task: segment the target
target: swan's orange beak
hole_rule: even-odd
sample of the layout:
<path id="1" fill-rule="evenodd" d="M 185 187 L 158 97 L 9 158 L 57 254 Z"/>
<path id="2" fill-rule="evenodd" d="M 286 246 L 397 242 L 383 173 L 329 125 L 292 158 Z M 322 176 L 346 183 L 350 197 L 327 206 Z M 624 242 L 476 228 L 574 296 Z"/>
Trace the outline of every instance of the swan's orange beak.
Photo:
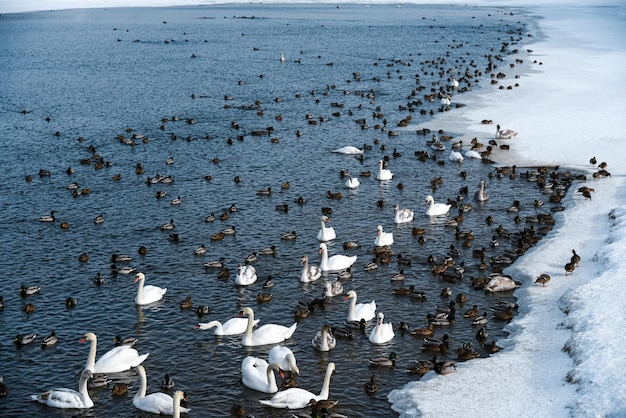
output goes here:
<path id="1" fill-rule="evenodd" d="M 322 254 L 323 250 L 321 248 L 318 250 L 318 254 Z"/>
<path id="2" fill-rule="evenodd" d="M 138 280 L 139 282 L 139 276 L 137 276 L 134 278 L 134 282 L 135 284 Z"/>
<path id="3" fill-rule="evenodd" d="M 194 329 L 199 330 L 200 328 L 200 326 L 199 325 L 195 325 L 194 328 Z"/>
<path id="4" fill-rule="evenodd" d="M 79 343 L 85 343 L 87 341 L 86 337 L 83 336 L 79 341 Z"/>

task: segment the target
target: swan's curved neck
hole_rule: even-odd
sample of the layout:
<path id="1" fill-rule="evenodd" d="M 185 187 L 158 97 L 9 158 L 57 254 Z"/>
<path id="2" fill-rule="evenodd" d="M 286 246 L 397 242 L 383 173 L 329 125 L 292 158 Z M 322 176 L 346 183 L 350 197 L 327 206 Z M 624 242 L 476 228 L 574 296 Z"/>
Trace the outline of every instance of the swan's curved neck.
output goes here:
<path id="1" fill-rule="evenodd" d="M 323 270 L 327 269 L 328 265 L 328 252 L 327 248 L 323 248 L 322 253 L 322 258 L 321 262 L 322 270 Z"/>
<path id="2" fill-rule="evenodd" d="M 267 372 L 266 370 L 267 375 L 268 389 L 273 392 L 279 391 L 278 390 L 278 389 L 275 376 L 274 371 L 279 369 L 277 364 L 273 363 L 267 367 Z"/>
<path id="3" fill-rule="evenodd" d="M 86 408 L 90 408 L 95 405 L 89 395 L 87 385 L 89 377 L 89 374 L 84 371 L 81 376 L 79 383 L 79 393 L 83 404 Z"/>
<path id="4" fill-rule="evenodd" d="M 137 400 L 144 398 L 146 396 L 147 384 L 147 379 L 145 370 L 142 365 L 141 366 L 136 367 L 136 369 L 139 375 L 140 379 L 140 387 L 136 394 L 135 393 L 134 399 Z"/>
<path id="5" fill-rule="evenodd" d="M 97 350 L 97 337 L 94 335 L 91 339 L 90 348 L 85 368 L 92 371 L 92 373 L 95 373 L 95 361 Z"/>
<path id="6" fill-rule="evenodd" d="M 137 293 L 137 302 L 141 302 L 142 298 L 144 283 L 144 279 L 140 279 L 139 281 Z"/>
<path id="7" fill-rule="evenodd" d="M 200 324 L 200 329 L 205 330 L 206 330 L 210 329 L 214 327 L 218 329 L 216 330 L 221 333 L 223 332 L 223 327 L 221 323 L 219 321 L 215 320 L 208 323 L 202 324 Z"/>
<path id="8" fill-rule="evenodd" d="M 331 377 L 332 376 L 333 368 L 329 365 L 326 372 L 325 378 L 323 384 L 318 400 L 325 400 L 328 398 L 329 394 L 329 388 Z"/>
<path id="9" fill-rule="evenodd" d="M 180 418 L 180 404 L 181 398 L 178 392 L 174 394 L 173 401 L 173 418 Z"/>
<path id="10" fill-rule="evenodd" d="M 356 293 L 351 299 L 350 303 L 349 308 L 351 315 L 351 316 L 355 315 L 356 305 L 357 298 Z"/>
<path id="11" fill-rule="evenodd" d="M 248 314 L 248 322 L 247 326 L 246 331 L 243 338 L 243 345 L 250 345 L 252 340 L 252 333 L 254 325 L 254 315 L 253 311 L 249 311 Z"/>

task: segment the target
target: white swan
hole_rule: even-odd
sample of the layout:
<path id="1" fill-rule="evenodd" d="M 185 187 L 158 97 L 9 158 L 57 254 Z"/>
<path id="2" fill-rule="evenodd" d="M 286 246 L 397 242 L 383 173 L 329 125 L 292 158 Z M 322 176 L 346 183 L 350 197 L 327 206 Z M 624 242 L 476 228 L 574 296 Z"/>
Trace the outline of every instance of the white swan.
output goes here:
<path id="1" fill-rule="evenodd" d="M 485 287 L 486 292 L 496 292 L 512 290 L 518 287 L 518 284 L 511 278 L 507 276 L 501 275 L 496 275 L 491 278 Z"/>
<path id="2" fill-rule="evenodd" d="M 95 360 L 97 348 L 97 336 L 93 333 L 89 332 L 84 335 L 79 342 L 83 343 L 87 341 L 91 341 L 90 349 L 85 368 L 90 370 L 94 373 L 119 373 L 130 369 L 139 365 L 148 357 L 149 353 L 144 354 L 140 356 L 136 350 L 130 346 L 126 345 L 118 346 L 110 350 L 99 358 L 97 362 Z"/>
<path id="3" fill-rule="evenodd" d="M 364 150 L 364 149 L 359 148 L 352 146 L 345 146 L 334 150 L 331 152 L 336 153 L 348 155 L 356 155 L 363 154 Z"/>
<path id="4" fill-rule="evenodd" d="M 407 208 L 400 209 L 398 205 L 394 205 L 394 212 L 395 216 L 394 219 L 394 223 L 398 224 L 403 223 L 411 222 L 413 220 L 414 216 L 414 212 L 411 210 Z"/>
<path id="5" fill-rule="evenodd" d="M 454 89 L 457 89 L 459 87 L 459 83 L 456 77 L 454 76 L 452 76 L 452 78 L 450 86 L 451 87 Z"/>
<path id="6" fill-rule="evenodd" d="M 145 305 L 153 303 L 160 300 L 166 292 L 168 288 L 161 288 L 157 286 L 149 285 L 144 285 L 145 281 L 145 277 L 144 273 L 138 272 L 133 282 L 139 282 L 137 295 L 134 302 L 138 305 Z"/>
<path id="7" fill-rule="evenodd" d="M 243 359 L 241 366 L 242 382 L 246 387 L 251 389 L 266 393 L 274 393 L 278 392 L 274 371 L 280 371 L 281 375 L 283 375 L 280 367 L 281 366 L 275 363 L 268 364 L 266 360 L 256 357 L 248 356 Z"/>
<path id="8" fill-rule="evenodd" d="M 280 60 L 283 64 L 286 60 L 286 59 L 284 54 L 281 50 L 280 56 Z"/>
<path id="9" fill-rule="evenodd" d="M 321 223 L 321 228 L 317 235 L 318 241 L 328 241 L 332 240 L 336 238 L 336 233 L 333 227 L 326 225 L 330 224 L 330 220 L 327 216 L 323 215 L 320 219 Z"/>
<path id="10" fill-rule="evenodd" d="M 450 95 L 446 95 L 441 98 L 441 104 L 445 106 L 450 106 L 451 102 L 451 97 Z"/>
<path id="11" fill-rule="evenodd" d="M 351 290 L 347 294 L 344 299 L 345 300 L 351 299 L 347 321 L 353 321 L 358 322 L 362 319 L 368 321 L 375 318 L 376 306 L 375 300 L 366 304 L 362 303 L 357 304 L 357 295 L 355 291 Z"/>
<path id="12" fill-rule="evenodd" d="M 185 395 L 186 394 L 182 391 L 179 390 L 174 392 L 173 399 L 173 418 L 180 418 L 181 409 L 180 402 L 182 399 L 186 399 Z"/>
<path id="13" fill-rule="evenodd" d="M 320 269 L 324 272 L 332 272 L 345 270 L 354 264 L 358 256 L 334 255 L 329 258 L 328 255 L 328 249 L 325 243 L 321 243 L 319 247 L 319 253 L 323 256 L 320 265 Z"/>
<path id="14" fill-rule="evenodd" d="M 223 324 L 218 321 L 213 321 L 206 323 L 201 323 L 197 324 L 194 328 L 200 330 L 207 330 L 215 327 L 214 335 L 222 336 L 229 335 L 237 335 L 245 333 L 247 326 L 248 321 L 247 318 L 242 318 L 236 317 L 228 320 Z M 254 322 L 255 327 L 260 320 L 256 319 Z"/>
<path id="15" fill-rule="evenodd" d="M 147 384 L 147 379 L 145 370 L 142 365 L 138 365 L 136 368 L 140 378 L 140 387 L 133 399 L 133 405 L 138 409 L 155 414 L 170 415 L 174 415 L 174 399 L 168 394 L 161 392 L 157 392 L 147 395 L 146 396 Z M 180 411 L 187 414 L 191 409 L 180 407 Z"/>
<path id="16" fill-rule="evenodd" d="M 485 183 L 484 179 L 481 179 L 479 185 L 479 190 L 475 192 L 474 197 L 477 201 L 487 201 L 489 197 L 488 194 L 485 189 Z"/>
<path id="17" fill-rule="evenodd" d="M 330 381 L 332 374 L 335 369 L 335 363 L 330 362 L 327 367 L 323 385 L 320 394 L 316 395 L 310 391 L 300 388 L 290 388 L 275 394 L 271 399 L 258 401 L 262 404 L 275 408 L 301 409 L 306 407 L 312 399 L 319 401 L 328 399 Z"/>
<path id="18" fill-rule="evenodd" d="M 336 346 L 336 340 L 332 332 L 330 325 L 324 324 L 321 328 L 312 339 L 312 345 L 316 350 L 326 352 L 332 349 Z"/>
<path id="19" fill-rule="evenodd" d="M 305 283 L 316 281 L 321 277 L 322 271 L 319 266 L 310 265 L 308 260 L 308 256 L 303 255 L 300 260 L 303 267 L 299 280 L 300 282 Z"/>
<path id="20" fill-rule="evenodd" d="M 518 133 L 512 130 L 508 129 L 501 129 L 500 125 L 498 123 L 496 131 L 496 139 L 511 139 L 516 137 Z"/>
<path id="21" fill-rule="evenodd" d="M 94 403 L 90 397 L 87 388 L 88 379 L 92 377 L 93 373 L 90 369 L 84 369 L 81 375 L 79 383 L 79 391 L 65 388 L 54 389 L 38 395 L 31 395 L 32 400 L 42 403 L 51 407 L 69 409 L 84 409 L 93 407 Z"/>
<path id="22" fill-rule="evenodd" d="M 383 160 L 379 160 L 379 172 L 376 178 L 376 179 L 380 181 L 391 180 L 393 176 L 393 174 L 390 170 L 386 169 L 383 168 Z"/>
<path id="23" fill-rule="evenodd" d="M 426 199 L 425 204 L 429 205 L 425 215 L 432 216 L 442 215 L 447 214 L 451 206 L 450 204 L 436 203 L 435 204 L 434 199 L 432 196 L 428 195 Z"/>
<path id="24" fill-rule="evenodd" d="M 459 152 L 455 151 L 451 151 L 450 155 L 449 156 L 449 160 L 455 162 L 463 162 L 464 158 L 462 154 Z"/>
<path id="25" fill-rule="evenodd" d="M 391 232 L 385 232 L 384 233 L 382 225 L 378 225 L 377 230 L 377 236 L 374 243 L 375 246 L 379 247 L 393 244 L 394 240 L 393 239 L 393 233 Z"/>
<path id="26" fill-rule="evenodd" d="M 394 337 L 393 325 L 390 323 L 383 323 L 384 318 L 384 314 L 382 312 L 378 312 L 377 321 L 375 326 L 372 330 L 369 335 L 369 340 L 374 344 L 384 344 L 392 340 Z"/>
<path id="27" fill-rule="evenodd" d="M 241 286 L 245 286 L 254 284 L 257 280 L 257 276 L 255 267 L 249 264 L 245 265 L 238 265 L 238 272 L 237 276 L 235 280 L 235 284 Z"/>
<path id="28" fill-rule="evenodd" d="M 265 324 L 253 332 L 254 322 L 254 313 L 252 309 L 248 307 L 244 307 L 240 313 L 240 316 L 248 316 L 248 321 L 247 328 L 242 339 L 242 346 L 255 346 L 279 343 L 291 337 L 295 331 L 298 323 L 295 323 L 290 327 L 274 324 Z"/>
<path id="29" fill-rule="evenodd" d="M 355 189 L 359 187 L 360 185 L 360 181 L 355 177 L 349 176 L 348 180 L 346 180 L 345 185 L 348 189 Z"/>
<path id="30" fill-rule="evenodd" d="M 469 158 L 482 159 L 482 155 L 478 152 L 474 150 L 469 150 L 465 152 L 465 157 Z"/>
<path id="31" fill-rule="evenodd" d="M 324 297 L 332 297 L 337 296 L 343 294 L 344 290 L 342 283 L 338 280 L 332 280 L 334 281 L 326 282 L 325 284 L 324 291 L 323 293 Z"/>
<path id="32" fill-rule="evenodd" d="M 279 365 L 283 371 L 300 374 L 299 368 L 294 354 L 291 349 L 285 346 L 281 345 L 275 345 L 270 351 L 268 355 L 268 361 L 271 363 L 275 363 Z"/>

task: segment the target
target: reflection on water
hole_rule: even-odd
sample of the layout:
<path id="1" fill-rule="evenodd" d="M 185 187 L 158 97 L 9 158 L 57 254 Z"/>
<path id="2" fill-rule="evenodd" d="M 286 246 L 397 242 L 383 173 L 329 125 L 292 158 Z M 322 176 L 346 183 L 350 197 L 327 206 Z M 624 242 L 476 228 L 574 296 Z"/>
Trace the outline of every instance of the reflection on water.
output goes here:
<path id="1" fill-rule="evenodd" d="M 461 165 L 448 161 L 448 152 L 434 152 L 425 142 L 431 138 L 395 126 L 410 113 L 413 123 L 425 122 L 442 108 L 438 98 L 430 103 L 424 96 L 446 90 L 452 73 L 462 80 L 460 89 L 478 88 L 489 57 L 508 53 L 502 42 L 513 44 L 526 30 L 519 16 L 507 17 L 490 10 L 469 7 L 407 6 L 246 5 L 163 9 L 82 10 L 1 16 L 6 39 L 1 48 L 3 78 L 0 82 L 3 152 L 0 203 L 4 278 L 0 287 L 6 306 L 0 316 L 1 372 L 11 391 L 3 406 L 8 414 L 75 416 L 77 411 L 57 411 L 29 402 L 27 395 L 60 386 L 75 388 L 89 348 L 77 342 L 89 330 L 99 335 L 99 355 L 113 347 L 113 336 L 138 337 L 137 351 L 151 354 L 145 362 L 149 392 L 158 391 L 161 378 L 168 372 L 190 397 L 190 407 L 196 416 L 224 416 L 236 401 L 256 416 L 284 417 L 284 412 L 262 408 L 256 400 L 268 397 L 240 384 L 240 365 L 244 355 L 266 356 L 271 347 L 241 348 L 241 337 L 215 337 L 211 331 L 193 331 L 196 322 L 225 321 L 250 305 L 262 323 L 292 324 L 300 302 L 320 298 L 326 278 L 314 283 L 299 283 L 301 255 L 319 263 L 317 235 L 321 207 L 329 207 L 337 239 L 328 243 L 330 254 L 358 255 L 352 278 L 343 283 L 345 290 L 355 290 L 363 303 L 374 299 L 388 322 L 406 322 L 410 329 L 427 325 L 426 316 L 448 300 L 439 295 L 445 286 L 469 299 L 457 309 L 455 325 L 435 330 L 435 336 L 451 335 L 450 351 L 437 354 L 441 359 L 456 359 L 455 350 L 468 341 L 485 357 L 489 353 L 473 338 L 477 330 L 461 313 L 474 304 L 485 313 L 500 300 L 514 300 L 512 293 L 492 295 L 471 289 L 470 277 L 486 276 L 472 250 L 486 248 L 485 262 L 514 248 L 527 216 L 549 212 L 550 203 L 536 209 L 531 203 L 546 196 L 521 174 L 494 176 L 493 166 L 468 158 Z M 315 351 L 310 342 L 323 323 L 342 326 L 349 306 L 339 295 L 301 319 L 288 345 L 296 355 L 301 370 L 297 385 L 318 394 L 328 362 L 336 363 L 329 396 L 340 400 L 337 410 L 349 416 L 390 415 L 386 393 L 416 378 L 404 371 L 416 359 L 433 357 L 421 352 L 422 340 L 398 329 L 392 342 L 378 346 L 367 341 L 372 324 L 326 354 Z M 90 390 L 96 406 L 78 416 L 140 416 L 131 403 L 139 381 L 131 371 L 111 378 L 130 385 L 128 395 L 113 398 L 109 387 Z M 169 289 L 162 302 L 135 308 L 133 275 L 115 274 L 110 268 L 113 253 L 131 255 L 132 261 L 115 263 L 145 272 L 149 284 Z M 455 228 L 446 224 L 459 210 L 438 218 L 426 218 L 424 200 L 431 193 L 437 202 L 460 198 L 474 207 L 463 215 L 459 228 L 474 233 L 473 241 L 455 238 Z M 461 251 L 454 265 L 466 264 L 464 278 L 451 284 L 431 273 L 430 254 L 441 262 L 452 244 Z M 237 288 L 233 282 L 237 267 L 248 254 L 274 244 L 276 256 L 259 255 L 255 264 L 259 280 L 251 287 Z M 375 271 L 367 272 L 378 224 L 394 234 L 393 256 Z M 12 342 L 16 334 L 48 335 L 54 329 L 59 337 L 57 346 L 42 350 L 38 343 L 16 348 Z M 395 369 L 369 369 L 368 358 L 388 355 L 392 351 L 399 355 Z M 414 222 L 393 226 L 393 203 L 415 210 Z M 329 152 L 343 145 L 372 145 L 362 159 Z M 393 295 L 394 289 L 411 285 L 427 294 L 426 301 Z M 383 182 L 375 181 L 378 160 L 386 156 L 394 178 Z M 231 278 L 218 279 L 218 269 L 205 268 L 203 263 L 225 257 Z M 470 199 L 483 178 L 491 197 L 484 205 Z M 347 191 L 340 169 L 359 177 L 361 187 Z M 489 340 L 504 338 L 503 324 L 489 319 Z M 20 284 L 39 284 L 41 293 L 20 299 Z M 379 390 L 368 397 L 362 386 L 376 373 Z M 488 246 L 498 224 L 512 233 L 499 234 L 500 248 Z M 66 186 L 74 181 L 92 192 L 74 196 Z M 237 232 L 218 241 L 209 238 L 233 224 Z M 158 175 L 173 177 L 172 183 L 145 184 L 147 179 Z M 262 291 L 273 293 L 271 302 L 258 304 L 255 296 Z M 52 210 L 58 211 L 52 224 L 37 221 Z M 515 199 L 522 202 L 520 213 L 505 212 Z M 64 300 L 71 295 L 79 301 L 74 309 L 65 309 Z M 179 304 L 191 295 L 194 308 L 181 311 Z M 389 279 L 402 268 L 407 278 L 401 283 Z M 360 248 L 343 250 L 344 241 L 359 241 Z M 199 318 L 195 307 L 208 304 L 210 312 Z M 396 264 L 397 253 L 411 260 L 411 266 Z M 297 231 L 296 240 L 281 240 L 282 233 Z M 261 287 L 270 274 L 276 286 L 265 290 Z M 432 156 L 420 162 L 414 151 L 426 151 Z M 327 191 L 342 192 L 342 199 L 327 199 Z M 453 103 L 462 103 L 461 90 L 452 92 Z M 176 227 L 169 232 L 159 228 L 172 219 Z M 257 196 L 257 189 L 273 188 L 270 196 Z M 22 310 L 28 301 L 37 306 L 29 315 Z M 208 249 L 204 256 L 193 255 L 201 243 Z M 93 284 L 96 273 L 104 275 L 104 284 Z M 439 177 L 444 181 L 434 189 L 430 180 Z M 106 220 L 99 225 L 92 221 L 101 213 Z M 39 177 L 39 169 L 50 170 L 51 176 Z M 413 235 L 413 228 L 425 228 L 424 235 Z M 77 261 L 83 252 L 90 256 L 87 262 Z M 69 230 L 58 227 L 63 220 L 70 223 Z M 204 222 L 212 212 L 218 220 Z M 180 206 L 169 202 L 180 195 Z M 145 173 L 136 174 L 138 162 Z M 228 212 L 234 202 L 239 210 Z"/>

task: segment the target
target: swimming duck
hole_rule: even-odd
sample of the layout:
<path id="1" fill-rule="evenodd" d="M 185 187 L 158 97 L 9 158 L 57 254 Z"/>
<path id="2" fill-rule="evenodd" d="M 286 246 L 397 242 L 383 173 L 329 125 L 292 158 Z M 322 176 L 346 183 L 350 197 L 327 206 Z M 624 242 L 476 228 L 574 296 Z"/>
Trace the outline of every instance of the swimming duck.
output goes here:
<path id="1" fill-rule="evenodd" d="M 207 262 L 203 265 L 208 268 L 222 268 L 224 267 L 225 257 L 220 257 L 220 259 L 216 261 L 213 261 Z"/>
<path id="2" fill-rule="evenodd" d="M 164 224 L 161 226 L 161 230 L 171 230 L 175 228 L 174 220 L 172 218 L 169 223 Z"/>
<path id="3" fill-rule="evenodd" d="M 187 296 L 180 304 L 179 306 L 181 310 L 185 309 L 189 309 L 193 306 L 192 305 L 193 300 L 191 296 Z"/>
<path id="4" fill-rule="evenodd" d="M 128 389 L 128 384 L 126 383 L 116 383 L 112 388 L 112 396 L 121 396 L 127 393 Z"/>
<path id="5" fill-rule="evenodd" d="M 364 390 L 366 394 L 371 395 L 375 394 L 378 390 L 378 387 L 376 383 L 376 376 L 372 375 L 370 379 L 364 386 Z"/>
<path id="6" fill-rule="evenodd" d="M 171 389 L 175 387 L 175 382 L 167 372 L 162 379 L 160 385 L 161 389 Z"/>
<path id="7" fill-rule="evenodd" d="M 202 243 L 199 247 L 194 250 L 194 255 L 204 255 L 206 252 L 207 251 L 205 245 L 203 244 Z"/>
<path id="8" fill-rule="evenodd" d="M 229 226 L 231 227 L 224 228 L 221 232 L 222 234 L 227 235 L 234 235 L 236 232 L 236 227 L 234 226 Z"/>
<path id="9" fill-rule="evenodd" d="M 481 315 L 478 315 L 474 317 L 472 321 L 472 325 L 483 325 L 487 324 L 488 320 L 486 312 Z"/>
<path id="10" fill-rule="evenodd" d="M 364 270 L 367 271 L 373 271 L 379 268 L 375 258 L 370 262 L 369 262 L 364 266 Z"/>
<path id="11" fill-rule="evenodd" d="M 406 276 L 405 275 L 404 270 L 401 269 L 399 272 L 391 276 L 390 280 L 393 281 L 401 281 L 405 280 Z"/>
<path id="12" fill-rule="evenodd" d="M 117 334 L 113 340 L 114 344 L 116 347 L 123 346 L 127 346 L 132 347 L 137 343 L 138 339 L 136 338 L 131 337 L 127 338 L 122 338 L 122 337 L 118 335 Z"/>
<path id="13" fill-rule="evenodd" d="M 72 297 L 67 297 L 65 303 L 66 309 L 72 309 L 76 306 L 77 302 L 77 299 Z"/>
<path id="14" fill-rule="evenodd" d="M 205 222 L 211 222 L 215 221 L 216 218 L 214 213 L 209 214 L 205 219 Z"/>
<path id="15" fill-rule="evenodd" d="M 475 303 L 472 308 L 468 309 L 464 314 L 464 318 L 475 318 L 479 313 L 477 305 Z"/>
<path id="16" fill-rule="evenodd" d="M 255 252 L 253 252 L 247 256 L 245 260 L 246 263 L 249 264 L 256 262 L 258 259 L 257 253 Z"/>
<path id="17" fill-rule="evenodd" d="M 275 256 L 276 254 L 276 248 L 273 244 L 271 247 L 264 248 L 260 250 L 259 249 L 259 254 L 262 255 L 268 255 Z"/>
<path id="18" fill-rule="evenodd" d="M 39 286 L 31 285 L 26 285 L 22 284 L 20 288 L 20 296 L 23 298 L 27 296 L 35 294 L 39 292 L 40 291 L 40 287 Z"/>
<path id="19" fill-rule="evenodd" d="M 39 221 L 42 222 L 54 222 L 55 220 L 55 215 L 59 212 L 52 210 L 49 215 L 44 215 L 39 218 Z"/>
<path id="20" fill-rule="evenodd" d="M 256 194 L 259 195 L 263 195 L 268 196 L 272 194 L 272 189 L 271 187 L 267 187 L 269 188 L 257 190 Z"/>
<path id="21" fill-rule="evenodd" d="M 351 267 L 348 267 L 347 269 L 338 273 L 337 278 L 340 280 L 348 280 L 352 278 L 352 271 Z"/>
<path id="22" fill-rule="evenodd" d="M 416 328 L 411 331 L 411 334 L 416 336 L 417 337 L 428 337 L 432 335 L 434 331 L 435 325 L 434 323 L 430 322 L 429 323 L 428 327 L 424 328 Z"/>
<path id="23" fill-rule="evenodd" d="M 207 305 L 201 305 L 196 308 L 196 313 L 198 317 L 202 317 L 204 315 L 209 314 L 211 310 L 209 306 Z"/>
<path id="24" fill-rule="evenodd" d="M 410 374 L 415 374 L 421 376 L 432 370 L 434 366 L 432 362 L 427 360 L 424 360 L 420 361 L 416 360 L 414 365 L 409 367 L 406 372 Z"/>
<path id="25" fill-rule="evenodd" d="M 19 334 L 15 337 L 14 341 L 17 346 L 23 346 L 29 344 L 33 342 L 37 336 L 37 334 L 30 334 L 22 335 L 24 334 Z"/>
<path id="26" fill-rule="evenodd" d="M 399 357 L 395 352 L 392 352 L 386 357 L 383 356 L 369 359 L 369 365 L 372 367 L 394 367 L 395 365 L 395 361 L 400 358 Z"/>
<path id="27" fill-rule="evenodd" d="M 32 303 L 28 303 L 23 307 L 23 311 L 28 314 L 34 312 L 36 309 L 35 305 Z"/>
<path id="28" fill-rule="evenodd" d="M 293 232 L 282 234 L 281 236 L 281 240 L 295 240 L 297 237 L 297 235 L 295 231 L 291 231 Z"/>
<path id="29" fill-rule="evenodd" d="M 104 221 L 104 216 L 101 214 L 95 217 L 93 221 L 96 224 L 102 224 Z"/>

